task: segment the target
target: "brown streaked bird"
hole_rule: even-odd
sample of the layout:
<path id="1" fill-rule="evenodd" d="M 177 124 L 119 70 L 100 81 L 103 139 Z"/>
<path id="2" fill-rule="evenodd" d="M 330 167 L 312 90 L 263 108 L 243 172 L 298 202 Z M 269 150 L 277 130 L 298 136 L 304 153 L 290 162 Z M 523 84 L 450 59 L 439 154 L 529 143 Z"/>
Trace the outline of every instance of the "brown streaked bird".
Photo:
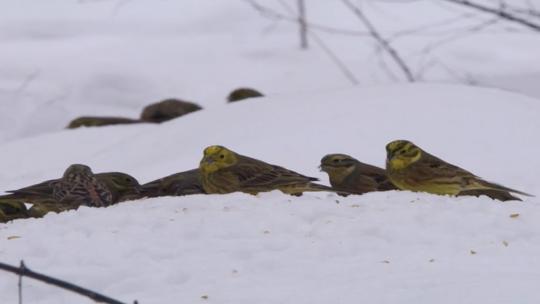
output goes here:
<path id="1" fill-rule="evenodd" d="M 387 155 L 387 163 L 386 167 L 387 175 L 394 185 L 403 190 L 418 191 L 444 195 L 486 195 L 495 199 L 518 199 L 509 193 L 514 193 L 528 196 L 532 196 L 524 192 L 486 181 L 472 173 L 468 171 L 444 161 L 428 153 L 409 141 L 405 140 L 395 140 L 386 145 Z"/>
<path id="2" fill-rule="evenodd" d="M 128 124 L 141 123 L 142 121 L 135 119 L 126 118 L 118 117 L 105 117 L 83 116 L 72 120 L 66 128 L 69 129 L 73 129 L 81 127 L 96 127 L 113 125 Z"/>
<path id="3" fill-rule="evenodd" d="M 53 190 L 52 195 L 53 198 L 60 203 L 75 206 L 105 207 L 112 204 L 112 195 L 105 185 L 96 179 L 90 167 L 80 164 L 73 164 L 68 167 L 64 173 L 63 177 L 57 182 L 52 185 Z"/>
<path id="4" fill-rule="evenodd" d="M 113 204 L 121 202 L 140 198 L 142 189 L 141 186 L 135 178 L 128 174 L 120 172 L 106 172 L 93 175 L 111 194 Z M 55 185 L 59 183 L 62 179 L 54 179 L 12 191 L 6 191 L 11 194 L 0 196 L 0 202 L 7 201 L 17 201 L 26 202 L 31 204 L 50 205 L 62 204 L 54 198 L 53 194 Z"/>
<path id="5" fill-rule="evenodd" d="M 338 195 L 346 196 L 349 194 L 363 194 L 369 192 L 377 191 L 398 190 L 389 180 L 384 169 L 378 167 L 363 163 L 348 155 L 344 154 L 328 154 L 321 159 L 320 169 L 329 175 L 330 183 L 334 189 L 341 191 Z"/>
<path id="6" fill-rule="evenodd" d="M 205 191 L 209 194 L 222 194 L 236 192 L 242 192 L 252 194 L 275 190 L 279 190 L 285 193 L 293 195 L 300 195 L 304 192 L 311 191 L 323 191 L 336 192 L 331 187 L 313 183 L 319 179 L 306 176 L 279 166 L 274 165 L 252 158 L 238 154 L 222 146 L 214 145 L 206 148 L 202 159 L 199 168 L 201 176 L 201 182 Z"/>
<path id="7" fill-rule="evenodd" d="M 238 88 L 234 90 L 228 95 L 227 100 L 229 103 L 238 101 L 249 98 L 261 97 L 265 96 L 263 94 L 256 90 L 251 88 L 247 88 L 246 87 L 242 88 Z"/>
<path id="8" fill-rule="evenodd" d="M 151 104 L 145 107 L 142 112 L 140 117 L 142 121 L 148 122 L 159 123 L 167 121 L 184 115 L 193 112 L 203 109 L 197 103 L 171 98 L 162 101 Z"/>
<path id="9" fill-rule="evenodd" d="M 190 170 L 170 175 L 147 183 L 142 185 L 142 196 L 150 197 L 169 196 L 179 196 L 197 194 L 206 194 L 200 180 L 199 168 Z"/>

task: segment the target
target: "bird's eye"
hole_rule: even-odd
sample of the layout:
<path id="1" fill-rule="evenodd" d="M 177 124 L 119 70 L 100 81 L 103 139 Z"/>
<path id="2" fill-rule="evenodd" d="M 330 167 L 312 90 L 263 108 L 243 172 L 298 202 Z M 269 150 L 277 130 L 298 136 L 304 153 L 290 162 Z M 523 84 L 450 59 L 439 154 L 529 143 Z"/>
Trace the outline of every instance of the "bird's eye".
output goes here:
<path id="1" fill-rule="evenodd" d="M 222 160 L 223 158 L 224 160 L 225 156 L 224 154 L 220 154 L 219 156 Z"/>
<path id="2" fill-rule="evenodd" d="M 132 181 L 130 178 L 126 178 L 125 181 L 129 183 L 133 182 Z"/>
<path id="3" fill-rule="evenodd" d="M 339 161 L 339 159 L 334 159 L 333 161 L 334 163 L 338 163 Z"/>

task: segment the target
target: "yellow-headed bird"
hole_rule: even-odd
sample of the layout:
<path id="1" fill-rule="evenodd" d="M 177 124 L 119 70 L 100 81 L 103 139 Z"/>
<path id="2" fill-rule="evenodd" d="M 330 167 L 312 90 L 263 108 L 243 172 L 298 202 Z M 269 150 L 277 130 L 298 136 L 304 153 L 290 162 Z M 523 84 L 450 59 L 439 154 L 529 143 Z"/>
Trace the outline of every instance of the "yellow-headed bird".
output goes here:
<path id="1" fill-rule="evenodd" d="M 276 165 L 269 164 L 262 161 L 238 154 L 222 146 L 213 145 L 206 148 L 199 167 L 201 176 L 201 180 L 204 190 L 209 194 L 222 194 L 234 192 L 243 192 L 251 194 L 275 190 L 279 190 L 285 193 L 293 195 L 300 195 L 304 192 L 309 191 L 325 191 L 336 192 L 332 188 L 312 182 L 318 180 L 317 178 L 309 177 Z"/>
<path id="2" fill-rule="evenodd" d="M 394 185 L 403 190 L 418 191 L 444 195 L 486 195 L 496 199 L 507 198 L 501 200 L 519 199 L 509 194 L 510 192 L 528 196 L 532 195 L 523 192 L 490 182 L 484 180 L 470 172 L 442 160 L 426 152 L 411 142 L 406 140 L 396 140 L 387 144 L 386 148 L 387 152 L 386 171 L 389 178 Z"/>

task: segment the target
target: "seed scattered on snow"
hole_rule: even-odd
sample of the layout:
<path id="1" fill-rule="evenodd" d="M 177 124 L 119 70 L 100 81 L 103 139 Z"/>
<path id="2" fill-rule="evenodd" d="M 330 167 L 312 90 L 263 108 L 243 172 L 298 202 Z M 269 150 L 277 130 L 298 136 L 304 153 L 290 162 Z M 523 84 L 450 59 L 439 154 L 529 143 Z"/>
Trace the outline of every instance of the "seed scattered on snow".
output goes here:
<path id="1" fill-rule="evenodd" d="M 201 295 L 201 299 L 206 300 L 208 299 L 208 296 L 207 295 L 203 295 L 202 297 Z"/>
<path id="2" fill-rule="evenodd" d="M 477 252 L 473 250 L 470 250 L 470 253 L 471 255 L 475 255 Z"/>
<path id="3" fill-rule="evenodd" d="M 433 259 L 430 259 L 429 262 L 432 263 L 436 260 Z"/>
<path id="4" fill-rule="evenodd" d="M 264 234 L 268 234 L 271 232 L 267 230 L 264 230 L 263 232 Z"/>
<path id="5" fill-rule="evenodd" d="M 7 239 L 8 240 L 18 239 L 22 237 L 18 236 L 8 236 Z"/>
<path id="6" fill-rule="evenodd" d="M 510 218 L 515 218 L 519 217 L 520 214 L 518 213 L 513 213 L 515 214 L 510 214 Z"/>
<path id="7" fill-rule="evenodd" d="M 381 261 L 381 263 L 389 264 L 391 262 L 388 260 L 385 260 Z"/>
<path id="8" fill-rule="evenodd" d="M 503 240 L 502 243 L 505 247 L 508 247 L 509 243 L 507 241 Z"/>
<path id="9" fill-rule="evenodd" d="M 357 208 L 360 206 L 358 204 L 355 204 L 351 205 L 351 208 Z"/>

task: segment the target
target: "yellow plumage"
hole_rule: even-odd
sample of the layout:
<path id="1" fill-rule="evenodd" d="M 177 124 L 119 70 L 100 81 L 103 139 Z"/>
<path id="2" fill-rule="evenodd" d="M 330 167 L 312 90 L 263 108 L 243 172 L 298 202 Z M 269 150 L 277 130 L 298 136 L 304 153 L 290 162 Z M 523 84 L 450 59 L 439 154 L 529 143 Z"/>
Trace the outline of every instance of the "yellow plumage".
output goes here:
<path id="1" fill-rule="evenodd" d="M 502 200 L 519 199 L 509 194 L 511 192 L 523 195 L 530 196 L 529 194 L 497 184 L 486 181 L 468 171 L 444 161 L 428 153 L 409 141 L 403 140 L 395 140 L 386 145 L 387 155 L 387 159 L 386 168 L 387 174 L 392 183 L 402 190 L 418 191 L 444 195 L 486 195 L 493 198 Z"/>
<path id="2" fill-rule="evenodd" d="M 275 190 L 279 190 L 285 193 L 295 195 L 300 195 L 304 192 L 309 191 L 335 191 L 330 187 L 314 183 L 312 182 L 319 179 L 306 176 L 279 166 L 273 165 L 262 161 L 238 154 L 222 146 L 209 146 L 204 151 L 204 155 L 199 166 L 201 182 L 206 193 L 211 194 L 221 194 L 235 192 L 243 192 L 251 194 Z"/>

